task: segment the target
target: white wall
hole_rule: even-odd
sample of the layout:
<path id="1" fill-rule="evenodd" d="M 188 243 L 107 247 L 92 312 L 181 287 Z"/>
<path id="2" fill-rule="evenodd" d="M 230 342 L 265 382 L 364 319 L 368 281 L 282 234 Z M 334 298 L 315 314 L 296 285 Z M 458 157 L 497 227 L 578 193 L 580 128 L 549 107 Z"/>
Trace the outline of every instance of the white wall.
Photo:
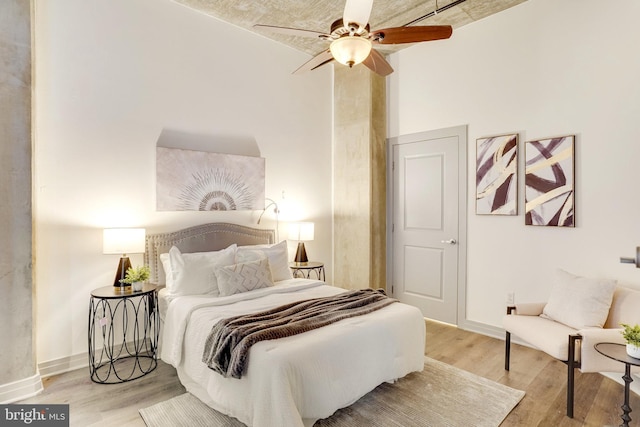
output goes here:
<path id="1" fill-rule="evenodd" d="M 555 268 L 560 267 L 579 275 L 594 277 L 611 277 L 628 286 L 640 287 L 640 269 L 619 263 L 619 256 L 634 256 L 636 246 L 640 244 L 640 199 L 637 188 L 640 153 L 640 78 L 640 58 L 634 47 L 640 36 L 637 17 L 640 13 L 640 3 L 634 0 L 619 0 L 609 6 L 594 0 L 530 0 L 506 11 L 454 31 L 452 39 L 413 46 L 392 56 L 392 64 L 397 71 L 389 79 L 389 137 L 464 124 L 468 124 L 469 154 L 467 320 L 500 327 L 507 292 L 514 291 L 516 301 L 545 301 L 549 294 Z M 567 134 L 576 134 L 576 228 L 533 227 L 524 225 L 524 141 Z M 475 211 L 475 142 L 476 138 L 512 132 L 520 133 L 519 215 L 512 217 L 476 216 Z"/>
<path id="2" fill-rule="evenodd" d="M 327 262 L 327 279 L 331 280 L 331 66 L 298 77 L 290 74 L 309 56 L 166 0 L 36 0 L 35 20 L 35 179 L 34 184 L 38 362 L 64 359 L 87 352 L 87 318 L 90 290 L 112 283 L 118 256 L 102 254 L 102 228 L 118 226 L 146 227 L 148 232 L 168 231 L 205 222 L 226 221 L 254 226 L 260 212 L 155 212 L 155 147 L 162 130 L 209 136 L 218 141 L 254 140 L 266 162 L 266 197 L 276 200 L 282 209 L 295 208 L 297 218 L 316 222 L 316 240 L 305 245 L 311 258 Z M 276 226 L 270 209 L 260 225 L 269 228 Z M 133 255 L 132 264 L 142 264 L 142 255 Z M 286 227 L 281 227 L 280 239 L 286 238 Z"/>
<path id="3" fill-rule="evenodd" d="M 210 221 L 228 221 L 252 225 L 260 212 L 155 212 L 155 144 L 163 129 L 227 139 L 254 139 L 266 161 L 266 196 L 301 210 L 300 218 L 316 221 L 316 240 L 306 244 L 310 256 L 328 263 L 331 259 L 331 66 L 298 77 L 290 74 L 308 56 L 165 0 L 36 0 L 34 191 L 38 362 L 46 362 L 85 353 L 89 291 L 112 282 L 117 256 L 102 255 L 101 229 L 112 226 L 142 226 L 154 233 Z M 640 288 L 640 270 L 618 263 L 618 256 L 633 256 L 640 232 L 636 218 L 640 203 L 632 185 L 637 181 L 636 159 L 640 158 L 640 131 L 635 124 L 640 112 L 640 57 L 628 46 L 630 40 L 640 40 L 640 30 L 633 19 L 640 11 L 640 4 L 632 0 L 619 0 L 611 11 L 593 0 L 530 0 L 514 8 L 454 31 L 451 40 L 416 45 L 391 56 L 395 71 L 389 79 L 389 137 L 462 124 L 469 124 L 468 320 L 499 327 L 507 291 L 515 291 L 517 301 L 544 300 L 548 295 L 555 267 L 561 267 L 580 275 L 615 277 L 625 284 Z M 534 138 L 576 133 L 576 229 L 525 227 L 523 214 L 524 182 L 520 181 L 520 215 L 516 217 L 475 216 L 474 180 L 475 138 L 519 131 L 521 143 Z M 268 212 L 264 226 L 274 227 L 273 215 Z M 142 263 L 142 256 L 134 255 L 133 264 Z"/>

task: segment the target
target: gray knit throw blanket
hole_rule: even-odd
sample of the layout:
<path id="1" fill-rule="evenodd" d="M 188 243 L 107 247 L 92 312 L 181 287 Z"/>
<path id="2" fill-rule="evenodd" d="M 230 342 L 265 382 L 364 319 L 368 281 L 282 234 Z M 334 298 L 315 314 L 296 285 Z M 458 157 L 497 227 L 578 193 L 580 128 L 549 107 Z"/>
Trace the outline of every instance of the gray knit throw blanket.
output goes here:
<path id="1" fill-rule="evenodd" d="M 322 327 L 346 318 L 367 314 L 398 301 L 386 296 L 383 290 L 365 289 L 346 292 L 335 296 L 299 301 L 254 314 L 236 316 L 221 320 L 213 327 L 206 341 L 202 360 L 211 369 L 226 377 L 241 378 L 246 368 L 249 350 L 252 345 L 260 341 L 282 338 L 298 334 Z"/>

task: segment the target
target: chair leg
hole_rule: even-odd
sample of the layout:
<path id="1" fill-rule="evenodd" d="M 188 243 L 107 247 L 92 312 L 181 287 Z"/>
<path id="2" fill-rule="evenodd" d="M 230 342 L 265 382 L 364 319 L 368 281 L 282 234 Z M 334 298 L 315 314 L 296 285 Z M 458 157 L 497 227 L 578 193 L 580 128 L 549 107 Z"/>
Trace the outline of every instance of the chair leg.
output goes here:
<path id="1" fill-rule="evenodd" d="M 575 369 L 569 358 L 568 368 L 567 391 L 567 410 L 566 408 L 567 417 L 573 418 L 574 394 Z"/>
<path id="2" fill-rule="evenodd" d="M 506 331 L 505 344 L 505 370 L 509 371 L 510 365 L 510 348 L 511 336 L 510 332 Z"/>
<path id="3" fill-rule="evenodd" d="M 510 351 L 511 335 L 509 331 L 506 331 L 505 342 L 505 370 L 509 372 L 510 364 Z M 512 305 L 508 306 L 507 307 L 506 314 L 511 315 L 516 310 L 516 306 Z"/>
<path id="4" fill-rule="evenodd" d="M 576 342 L 582 338 L 578 335 L 569 335 L 567 369 L 568 369 L 567 386 L 567 417 L 573 418 L 574 414 L 574 401 L 575 379 L 575 369 L 581 365 L 575 361 L 576 347 Z"/>

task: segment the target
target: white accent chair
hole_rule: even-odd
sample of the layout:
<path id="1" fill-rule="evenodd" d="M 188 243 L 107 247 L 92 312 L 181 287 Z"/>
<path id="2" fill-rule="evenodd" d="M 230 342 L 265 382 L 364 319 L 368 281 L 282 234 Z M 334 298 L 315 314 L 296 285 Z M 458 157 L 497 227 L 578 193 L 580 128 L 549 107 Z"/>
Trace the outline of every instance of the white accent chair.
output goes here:
<path id="1" fill-rule="evenodd" d="M 505 370 L 509 371 L 511 333 L 521 339 L 568 365 L 567 378 L 567 416 L 573 419 L 574 393 L 574 377 L 576 367 L 582 372 L 624 372 L 624 364 L 607 358 L 596 351 L 594 345 L 601 342 L 624 343 L 619 323 L 640 324 L 640 290 L 617 286 L 613 294 L 606 319 L 602 327 L 575 328 L 546 317 L 543 312 L 548 303 L 518 304 L 507 308 L 507 314 L 503 319 L 503 326 L 506 331 L 505 348 Z M 640 372 L 640 369 L 635 369 L 631 372 Z"/>

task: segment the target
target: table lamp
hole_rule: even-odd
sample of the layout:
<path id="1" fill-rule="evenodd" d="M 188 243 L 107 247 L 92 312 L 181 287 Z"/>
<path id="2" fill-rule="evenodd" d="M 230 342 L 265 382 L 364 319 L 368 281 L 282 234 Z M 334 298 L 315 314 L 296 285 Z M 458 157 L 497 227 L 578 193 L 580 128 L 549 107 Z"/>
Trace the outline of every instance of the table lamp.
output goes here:
<path id="1" fill-rule="evenodd" d="M 309 261 L 305 250 L 304 241 L 312 241 L 314 238 L 314 223 L 310 222 L 297 222 L 289 224 L 288 236 L 289 240 L 298 240 L 298 245 L 294 261 L 298 265 L 304 265 Z"/>
<path id="2" fill-rule="evenodd" d="M 145 229 L 139 228 L 112 228 L 103 230 L 103 254 L 121 254 L 114 282 L 114 286 L 127 286 L 119 281 L 125 278 L 127 269 L 131 267 L 131 263 L 127 254 L 140 253 L 145 253 Z"/>

